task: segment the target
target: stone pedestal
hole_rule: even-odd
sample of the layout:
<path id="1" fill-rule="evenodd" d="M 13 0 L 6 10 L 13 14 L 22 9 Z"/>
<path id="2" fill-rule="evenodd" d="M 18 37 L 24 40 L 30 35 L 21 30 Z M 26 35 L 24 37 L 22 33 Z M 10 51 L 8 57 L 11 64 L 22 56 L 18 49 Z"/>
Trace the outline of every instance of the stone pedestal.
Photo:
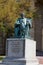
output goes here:
<path id="1" fill-rule="evenodd" d="M 7 39 L 6 44 L 6 57 L 3 61 L 3 63 L 5 63 L 7 65 L 39 65 L 38 61 L 36 57 L 36 42 L 32 40 L 28 39 L 15 39 L 9 38 L 11 39 Z"/>

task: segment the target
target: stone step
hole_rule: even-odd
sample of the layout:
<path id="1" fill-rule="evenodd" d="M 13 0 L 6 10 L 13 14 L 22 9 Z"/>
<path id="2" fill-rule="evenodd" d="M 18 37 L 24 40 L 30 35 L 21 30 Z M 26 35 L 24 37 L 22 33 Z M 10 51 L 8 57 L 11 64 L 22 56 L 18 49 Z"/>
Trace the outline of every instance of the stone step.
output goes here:
<path id="1" fill-rule="evenodd" d="M 37 56 L 37 58 L 39 61 L 39 65 L 43 65 L 43 56 Z M 0 65 L 5 65 L 4 62 L 3 64 L 1 60 L 0 62 Z"/>
<path id="2" fill-rule="evenodd" d="M 0 63 L 0 65 L 7 65 L 4 63 Z"/>

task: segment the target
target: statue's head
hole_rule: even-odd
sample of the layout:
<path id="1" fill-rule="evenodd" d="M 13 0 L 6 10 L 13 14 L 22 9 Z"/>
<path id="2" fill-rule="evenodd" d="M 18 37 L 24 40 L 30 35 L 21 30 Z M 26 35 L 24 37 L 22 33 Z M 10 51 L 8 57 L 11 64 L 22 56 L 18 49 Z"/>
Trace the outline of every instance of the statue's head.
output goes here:
<path id="1" fill-rule="evenodd" d="M 22 13 L 20 14 L 21 18 L 24 18 L 26 16 L 24 15 L 26 14 Z"/>

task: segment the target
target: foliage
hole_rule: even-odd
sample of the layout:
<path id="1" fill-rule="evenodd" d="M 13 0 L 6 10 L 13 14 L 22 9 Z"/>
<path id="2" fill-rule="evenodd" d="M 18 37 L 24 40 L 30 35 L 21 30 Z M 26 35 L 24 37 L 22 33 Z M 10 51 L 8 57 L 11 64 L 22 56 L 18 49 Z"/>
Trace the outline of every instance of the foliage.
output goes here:
<path id="1" fill-rule="evenodd" d="M 19 15 L 21 12 L 25 12 L 27 17 L 30 17 L 28 16 L 32 17 L 33 13 L 33 11 L 30 11 L 31 3 L 29 0 L 0 0 L 0 28 L 1 28 L 3 32 L 7 33 L 8 31 L 8 29 L 10 29 L 14 28 L 14 24 L 16 20 L 19 16 Z"/>

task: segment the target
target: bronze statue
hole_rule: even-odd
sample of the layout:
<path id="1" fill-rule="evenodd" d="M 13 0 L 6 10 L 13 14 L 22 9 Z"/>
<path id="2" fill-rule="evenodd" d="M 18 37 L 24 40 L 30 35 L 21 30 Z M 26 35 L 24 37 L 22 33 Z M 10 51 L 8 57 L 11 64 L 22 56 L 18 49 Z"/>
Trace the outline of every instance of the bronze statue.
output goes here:
<path id="1" fill-rule="evenodd" d="M 20 16 L 22 17 L 18 18 L 18 19 L 15 24 L 14 27 L 14 37 L 17 38 L 31 38 L 30 34 L 30 30 L 32 26 L 32 22 L 30 18 L 25 18 L 25 14 L 23 12 Z"/>

